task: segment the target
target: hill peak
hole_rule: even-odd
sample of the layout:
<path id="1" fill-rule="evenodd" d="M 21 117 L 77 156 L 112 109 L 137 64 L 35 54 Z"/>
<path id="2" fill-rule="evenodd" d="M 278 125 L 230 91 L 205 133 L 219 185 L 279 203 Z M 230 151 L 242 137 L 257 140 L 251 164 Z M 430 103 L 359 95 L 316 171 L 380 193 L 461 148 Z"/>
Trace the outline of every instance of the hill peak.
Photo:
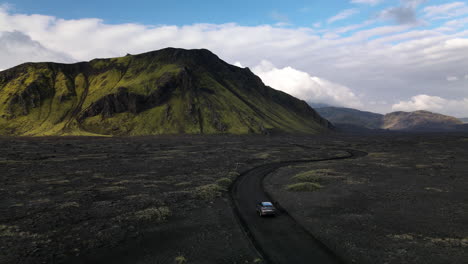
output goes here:
<path id="1" fill-rule="evenodd" d="M 384 120 L 383 128 L 387 129 L 396 130 L 424 130 L 428 131 L 433 130 L 448 130 L 452 129 L 456 126 L 462 124 L 460 120 L 454 117 L 431 112 L 424 110 L 420 110 L 412 112 L 395 112 L 385 115 Z"/>
<path id="2" fill-rule="evenodd" d="M 223 63 L 224 65 L 228 65 L 223 61 L 216 55 L 210 51 L 206 49 L 192 49 L 170 48 L 164 48 L 164 49 L 152 51 L 135 55 L 132 56 L 140 59 L 144 58 L 149 59 L 156 59 L 168 62 L 172 62 L 192 64 L 212 64 Z"/>

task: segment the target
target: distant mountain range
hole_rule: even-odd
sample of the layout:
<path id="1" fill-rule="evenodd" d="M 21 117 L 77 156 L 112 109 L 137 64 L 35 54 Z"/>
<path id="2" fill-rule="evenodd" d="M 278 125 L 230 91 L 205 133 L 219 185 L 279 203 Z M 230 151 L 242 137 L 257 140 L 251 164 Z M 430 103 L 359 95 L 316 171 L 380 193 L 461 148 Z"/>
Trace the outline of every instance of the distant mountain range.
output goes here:
<path id="1" fill-rule="evenodd" d="M 226 63 L 208 50 L 188 50 L 169 48 L 142 54 L 109 59 L 96 59 L 91 61 L 72 64 L 44 63 L 28 63 L 0 72 L 0 135 L 22 136 L 69 135 L 115 135 L 124 136 L 170 134 L 268 133 L 273 131 L 314 134 L 330 130 L 330 123 L 319 115 L 306 103 L 287 94 L 264 85 L 261 80 L 247 68 L 240 68 Z"/>
<path id="2" fill-rule="evenodd" d="M 461 129 L 462 121 L 456 118 L 426 111 L 404 112 L 395 112 L 384 115 L 347 108 L 333 107 L 326 107 L 322 108 L 316 108 L 317 112 L 337 127 L 343 130 L 378 129 L 405 131 L 440 131 L 457 130 Z"/>
<path id="3" fill-rule="evenodd" d="M 444 130 L 453 130 L 459 125 L 464 124 L 460 120 L 454 117 L 444 115 L 430 112 L 426 111 L 417 111 L 413 112 L 395 112 L 388 114 L 384 116 L 384 120 L 382 128 L 392 130 L 416 130 L 421 131 Z"/>
<path id="4" fill-rule="evenodd" d="M 316 110 L 321 116 L 325 118 L 331 122 L 335 125 L 347 125 L 361 127 L 371 129 L 378 129 L 382 127 L 383 121 L 383 115 L 375 113 L 363 111 L 358 110 L 350 108 L 330 107 L 323 107 L 321 108 L 316 108 Z"/>

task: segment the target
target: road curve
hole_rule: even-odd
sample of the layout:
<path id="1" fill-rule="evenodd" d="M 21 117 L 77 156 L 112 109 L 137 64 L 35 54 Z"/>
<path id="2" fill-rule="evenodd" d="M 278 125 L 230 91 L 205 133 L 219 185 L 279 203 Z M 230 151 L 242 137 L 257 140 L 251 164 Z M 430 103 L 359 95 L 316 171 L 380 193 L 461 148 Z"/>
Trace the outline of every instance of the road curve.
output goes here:
<path id="1" fill-rule="evenodd" d="M 366 155 L 367 153 L 354 150 L 346 150 L 350 155 L 344 156 L 310 160 L 303 160 L 280 162 L 262 165 L 252 169 L 244 173 L 236 180 L 231 189 L 231 196 L 234 206 L 234 210 L 242 226 L 256 248 L 268 263 L 282 264 L 323 263 L 344 263 L 338 257 L 323 244 L 312 236 L 307 230 L 298 223 L 279 205 L 280 211 L 279 215 L 275 217 L 262 218 L 258 216 L 255 210 L 256 202 L 272 200 L 263 189 L 263 179 L 269 174 L 282 167 L 299 163 L 315 162 L 353 158 Z"/>

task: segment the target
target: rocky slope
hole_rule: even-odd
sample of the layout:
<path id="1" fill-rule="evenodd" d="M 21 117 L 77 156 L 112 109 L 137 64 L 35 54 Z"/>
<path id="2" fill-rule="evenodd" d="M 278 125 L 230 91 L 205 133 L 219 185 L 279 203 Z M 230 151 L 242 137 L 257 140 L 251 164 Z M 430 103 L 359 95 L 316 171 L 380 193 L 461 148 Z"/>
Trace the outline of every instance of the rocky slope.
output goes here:
<path id="1" fill-rule="evenodd" d="M 335 125 L 340 126 L 349 125 L 371 129 L 377 129 L 381 127 L 383 122 L 383 115 L 349 108 L 333 107 L 325 107 L 321 108 L 316 108 L 316 110 L 321 116 L 325 118 L 331 122 Z"/>
<path id="2" fill-rule="evenodd" d="M 463 124 L 460 120 L 454 117 L 444 115 L 430 112 L 426 111 L 417 111 L 413 112 L 395 112 L 385 115 L 383 121 L 382 129 L 399 130 L 415 130 L 422 131 L 445 130 L 451 130 L 456 129 L 457 126 Z"/>
<path id="3" fill-rule="evenodd" d="M 109 59 L 100 59 L 73 64 L 43 63 L 28 63 L 0 72 L 0 135 L 31 136 L 58 135 L 145 135 L 189 133 L 202 134 L 232 133 L 237 134 L 277 131 L 297 133 L 317 133 L 329 130 L 330 124 L 304 102 L 289 95 L 266 86 L 247 68 L 241 68 L 227 64 L 208 50 L 188 50 L 168 48 L 162 50 L 141 54 Z"/>

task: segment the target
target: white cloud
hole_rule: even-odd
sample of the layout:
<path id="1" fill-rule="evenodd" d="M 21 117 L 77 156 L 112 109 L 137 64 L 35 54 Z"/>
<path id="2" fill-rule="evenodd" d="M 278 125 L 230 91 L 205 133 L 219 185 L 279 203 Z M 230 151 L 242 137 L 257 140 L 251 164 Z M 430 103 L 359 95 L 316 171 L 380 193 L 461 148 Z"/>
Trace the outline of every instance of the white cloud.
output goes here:
<path id="1" fill-rule="evenodd" d="M 277 68 L 269 61 L 262 61 L 259 65 L 253 68 L 253 72 L 261 78 L 265 84 L 274 88 L 285 92 L 310 103 L 324 103 L 337 106 L 356 107 L 362 107 L 362 104 L 357 96 L 348 87 L 338 84 L 329 81 L 318 77 L 312 76 L 305 72 L 300 71 L 288 66 L 281 69 Z"/>
<path id="2" fill-rule="evenodd" d="M 0 52 L 1 64 L 2 68 L 6 66 L 7 67 L 19 64 L 25 62 L 56 61 L 65 62 L 73 62 L 74 60 L 69 56 L 60 52 L 56 52 L 46 48 L 36 41 L 33 41 L 29 36 L 17 31 L 11 32 L 0 32 Z"/>
<path id="3" fill-rule="evenodd" d="M 451 82 L 460 80 L 457 78 L 459 77 L 454 76 L 447 76 L 446 78 L 447 80 L 447 81 Z"/>
<path id="4" fill-rule="evenodd" d="M 234 65 L 238 67 L 243 68 L 244 68 L 244 66 L 238 61 L 233 64 Z"/>
<path id="5" fill-rule="evenodd" d="M 462 2 L 453 2 L 451 3 L 445 3 L 447 4 L 429 6 L 424 8 L 425 16 L 431 19 L 445 19 L 452 18 L 468 14 L 468 6 L 466 3 Z"/>
<path id="6" fill-rule="evenodd" d="M 334 32 L 340 34 L 345 33 L 359 29 L 363 28 L 367 26 L 371 25 L 377 21 L 373 20 L 368 20 L 359 24 L 355 24 L 349 25 L 335 29 Z"/>
<path id="7" fill-rule="evenodd" d="M 346 19 L 360 12 L 359 11 L 359 10 L 354 8 L 352 9 L 347 9 L 342 11 L 336 15 L 332 17 L 327 20 L 327 23 L 333 23 L 337 21 Z"/>
<path id="8" fill-rule="evenodd" d="M 407 7 L 413 8 L 414 9 L 421 5 L 422 4 L 428 1 L 429 0 L 400 0 L 402 6 Z"/>
<path id="9" fill-rule="evenodd" d="M 375 5 L 379 4 L 383 2 L 383 0 L 352 0 L 351 3 L 358 4 L 366 4 L 374 6 Z"/>
<path id="10" fill-rule="evenodd" d="M 456 30 L 460 28 L 462 28 L 466 25 L 468 25 L 468 17 L 466 17 L 464 18 L 451 20 L 444 23 L 445 24 L 441 27 L 447 28 L 449 31 L 453 31 Z"/>
<path id="11" fill-rule="evenodd" d="M 422 23 L 417 17 L 416 12 L 417 7 L 427 0 L 401 0 L 401 5 L 396 7 L 391 7 L 384 10 L 380 12 L 379 16 L 381 19 L 394 21 L 398 24 L 410 24 L 414 25 Z"/>
<path id="12" fill-rule="evenodd" d="M 468 73 L 466 76 L 465 74 L 465 79 L 468 80 Z"/>
<path id="13" fill-rule="evenodd" d="M 425 110 L 444 114 L 459 117 L 465 116 L 468 112 L 468 98 L 464 98 L 456 100 L 452 99 L 452 100 L 436 96 L 431 96 L 422 94 L 413 97 L 408 101 L 401 101 L 398 103 L 393 105 L 392 108 L 395 111 L 410 111 Z"/>

